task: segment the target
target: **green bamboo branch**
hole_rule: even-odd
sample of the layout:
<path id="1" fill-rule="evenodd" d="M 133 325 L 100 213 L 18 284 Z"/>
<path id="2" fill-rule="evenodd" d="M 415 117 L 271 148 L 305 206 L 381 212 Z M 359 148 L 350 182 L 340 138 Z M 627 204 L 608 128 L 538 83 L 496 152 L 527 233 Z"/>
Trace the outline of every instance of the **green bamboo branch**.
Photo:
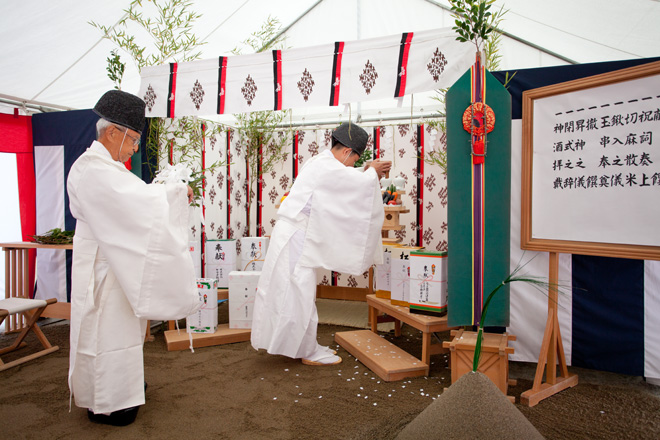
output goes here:
<path id="1" fill-rule="evenodd" d="M 494 289 L 490 293 L 483 304 L 481 316 L 478 326 L 477 337 L 473 360 L 473 371 L 476 372 L 478 368 L 482 348 L 483 334 L 483 326 L 486 321 L 487 311 L 492 300 L 498 291 L 506 285 L 515 282 L 523 282 L 532 286 L 545 295 L 552 290 L 561 293 L 569 289 L 557 283 L 550 283 L 541 277 L 525 275 L 519 275 L 520 271 L 533 259 L 521 265 L 520 262 L 511 274 Z"/>

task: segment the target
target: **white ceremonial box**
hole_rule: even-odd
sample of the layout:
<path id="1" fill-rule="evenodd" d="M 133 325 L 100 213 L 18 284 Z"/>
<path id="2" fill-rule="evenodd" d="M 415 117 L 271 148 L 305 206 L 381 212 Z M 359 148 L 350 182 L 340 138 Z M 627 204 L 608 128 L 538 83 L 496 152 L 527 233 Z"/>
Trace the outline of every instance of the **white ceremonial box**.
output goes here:
<path id="1" fill-rule="evenodd" d="M 229 274 L 229 290 L 228 294 L 229 302 L 229 329 L 250 329 L 252 325 L 252 320 L 253 310 L 258 282 L 262 271 L 234 271 Z"/>
<path id="2" fill-rule="evenodd" d="M 431 252 L 417 251 L 410 254 L 410 292 L 409 305 L 411 313 L 416 313 L 434 315 L 442 315 L 446 313 L 447 309 L 447 265 L 448 257 L 446 252 Z"/>
<path id="3" fill-rule="evenodd" d="M 267 251 L 269 241 L 269 237 L 240 237 L 241 261 L 238 270 L 243 271 L 261 271 L 263 267 L 264 262 Z"/>
<path id="4" fill-rule="evenodd" d="M 193 263 L 195 271 L 196 277 L 201 279 L 201 269 L 202 265 L 201 260 L 201 244 L 197 241 L 189 241 L 189 249 Z"/>
<path id="5" fill-rule="evenodd" d="M 375 281 L 375 286 L 374 286 L 376 297 L 390 299 L 391 283 L 391 269 L 392 245 L 383 245 L 383 264 L 379 264 L 375 265 L 374 275 Z"/>
<path id="6" fill-rule="evenodd" d="M 391 262 L 391 304 L 409 307 L 409 300 L 410 260 L 400 258 L 394 255 Z"/>
<path id="7" fill-rule="evenodd" d="M 218 288 L 224 289 L 228 288 L 228 277 L 229 273 L 238 269 L 238 261 L 236 247 L 236 240 L 232 239 L 228 240 L 207 240 L 206 244 L 205 253 L 206 269 L 205 273 L 206 277 L 215 278 L 218 282 Z"/>
<path id="8" fill-rule="evenodd" d="M 409 288 L 410 274 L 410 253 L 416 251 L 423 249 L 422 247 L 403 245 L 397 245 L 392 248 L 391 265 L 391 283 L 392 283 L 390 300 L 392 304 L 408 307 L 410 292 Z"/>
<path id="9" fill-rule="evenodd" d="M 217 285 L 217 280 L 210 278 L 197 278 L 197 288 L 199 299 L 203 304 L 201 308 L 195 313 L 186 318 L 186 327 L 188 333 L 215 333 L 218 326 Z"/>

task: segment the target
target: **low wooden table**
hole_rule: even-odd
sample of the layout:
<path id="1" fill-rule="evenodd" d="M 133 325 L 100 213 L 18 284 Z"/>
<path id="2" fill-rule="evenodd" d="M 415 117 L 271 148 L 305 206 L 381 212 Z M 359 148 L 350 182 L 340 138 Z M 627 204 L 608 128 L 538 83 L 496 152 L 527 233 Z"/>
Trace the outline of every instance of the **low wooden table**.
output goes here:
<path id="1" fill-rule="evenodd" d="M 433 354 L 445 353 L 449 350 L 442 347 L 442 343 L 432 343 L 432 333 L 447 331 L 455 327 L 449 327 L 447 323 L 447 316 L 438 317 L 434 316 L 410 313 L 407 307 L 392 305 L 389 299 L 378 298 L 374 295 L 370 295 L 366 297 L 369 308 L 369 321 L 373 332 L 376 333 L 378 312 L 393 317 L 395 324 L 395 336 L 401 336 L 401 321 L 419 330 L 423 333 L 422 348 L 422 361 L 430 366 L 430 356 Z"/>
<path id="2" fill-rule="evenodd" d="M 389 299 L 379 298 L 374 295 L 366 295 L 367 303 L 369 307 L 369 320 L 372 331 L 364 330 L 335 333 L 335 340 L 343 347 L 383 379 L 387 381 L 398 380 L 408 377 L 415 377 L 429 374 L 430 360 L 430 355 L 448 352 L 440 343 L 432 343 L 432 333 L 446 331 L 452 329 L 447 324 L 447 316 L 439 317 L 410 313 L 408 308 L 391 304 Z M 418 359 L 386 340 L 377 335 L 377 328 L 379 313 L 392 317 L 395 323 L 395 336 L 401 336 L 401 321 L 423 332 L 422 347 L 422 359 Z"/>

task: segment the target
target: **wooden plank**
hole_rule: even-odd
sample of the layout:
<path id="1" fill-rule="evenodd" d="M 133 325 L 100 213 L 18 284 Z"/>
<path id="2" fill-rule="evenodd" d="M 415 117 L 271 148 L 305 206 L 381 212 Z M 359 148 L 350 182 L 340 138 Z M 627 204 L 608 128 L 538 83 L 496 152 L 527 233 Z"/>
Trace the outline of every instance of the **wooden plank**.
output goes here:
<path id="1" fill-rule="evenodd" d="M 544 383 L 540 385 L 538 391 L 534 389 L 527 390 L 521 394 L 520 400 L 521 404 L 526 405 L 531 407 L 534 406 L 542 400 L 570 387 L 575 387 L 578 383 L 578 376 L 569 372 L 569 377 L 558 377 L 555 384 Z"/>
<path id="2" fill-rule="evenodd" d="M 73 250 L 73 244 L 57 244 L 59 245 L 51 244 L 42 244 L 34 242 L 11 242 L 9 243 L 0 243 L 0 247 L 3 249 L 56 249 Z"/>
<path id="3" fill-rule="evenodd" d="M 227 323 L 219 325 L 215 333 L 203 334 L 193 334 L 193 347 L 197 348 L 241 342 L 249 341 L 251 336 L 251 329 L 230 329 Z M 186 350 L 190 348 L 190 342 L 188 333 L 184 330 L 169 330 L 164 332 L 165 339 L 168 351 Z"/>
<path id="4" fill-rule="evenodd" d="M 317 285 L 317 298 L 334 299 L 358 301 L 365 301 L 365 297 L 369 292 L 369 288 L 353 288 L 345 286 L 337 286 Z"/>
<path id="5" fill-rule="evenodd" d="M 481 348 L 483 353 L 489 352 L 493 353 L 510 354 L 514 353 L 514 348 L 506 345 L 510 337 L 507 333 L 499 334 L 483 332 L 482 346 Z M 448 343 L 447 347 L 462 350 L 473 350 L 476 345 L 477 337 L 478 332 L 467 331 L 463 331 L 458 337 L 454 337 L 453 340 Z"/>
<path id="6" fill-rule="evenodd" d="M 58 302 L 47 306 L 41 316 L 45 318 L 50 318 L 63 319 L 70 320 L 71 310 L 71 304 L 64 302 Z"/>
<path id="7" fill-rule="evenodd" d="M 450 329 L 447 324 L 447 316 L 440 317 L 418 314 L 412 314 L 407 307 L 391 304 L 390 300 L 376 297 L 375 295 L 366 295 L 368 305 L 409 325 L 425 333 L 446 331 Z"/>
<path id="8" fill-rule="evenodd" d="M 384 231 L 390 231 L 388 230 L 398 231 L 405 230 L 405 225 L 399 225 L 389 226 L 383 225 L 383 227 L 381 229 Z"/>
<path id="9" fill-rule="evenodd" d="M 54 346 L 47 349 L 42 350 L 5 364 L 0 359 L 0 372 L 10 368 L 24 363 L 29 361 L 43 356 L 53 352 L 59 350 L 59 346 Z"/>
<path id="10" fill-rule="evenodd" d="M 335 341 L 381 378 L 386 381 L 396 381 L 406 378 L 423 376 L 428 375 L 429 366 L 398 347 L 369 330 L 359 330 L 357 331 L 339 332 L 335 333 Z"/>
<path id="11" fill-rule="evenodd" d="M 384 211 L 387 212 L 397 212 L 401 214 L 405 213 L 409 213 L 410 211 L 408 208 L 401 205 L 385 205 L 384 207 Z"/>

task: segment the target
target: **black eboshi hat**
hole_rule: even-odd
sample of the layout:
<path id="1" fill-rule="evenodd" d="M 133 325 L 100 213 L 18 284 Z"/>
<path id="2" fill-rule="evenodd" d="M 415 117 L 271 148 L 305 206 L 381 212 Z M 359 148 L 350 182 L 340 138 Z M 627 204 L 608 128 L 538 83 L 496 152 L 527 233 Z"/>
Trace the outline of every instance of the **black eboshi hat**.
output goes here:
<path id="1" fill-rule="evenodd" d="M 344 123 L 338 127 L 333 131 L 332 136 L 336 141 L 345 146 L 352 149 L 357 155 L 362 155 L 366 147 L 368 139 L 368 135 L 366 131 L 357 125 L 350 123 Z"/>
<path id="2" fill-rule="evenodd" d="M 145 102 L 137 96 L 118 90 L 110 90 L 103 95 L 96 104 L 93 111 L 102 118 L 114 123 L 131 129 L 141 134 L 145 124 Z"/>

